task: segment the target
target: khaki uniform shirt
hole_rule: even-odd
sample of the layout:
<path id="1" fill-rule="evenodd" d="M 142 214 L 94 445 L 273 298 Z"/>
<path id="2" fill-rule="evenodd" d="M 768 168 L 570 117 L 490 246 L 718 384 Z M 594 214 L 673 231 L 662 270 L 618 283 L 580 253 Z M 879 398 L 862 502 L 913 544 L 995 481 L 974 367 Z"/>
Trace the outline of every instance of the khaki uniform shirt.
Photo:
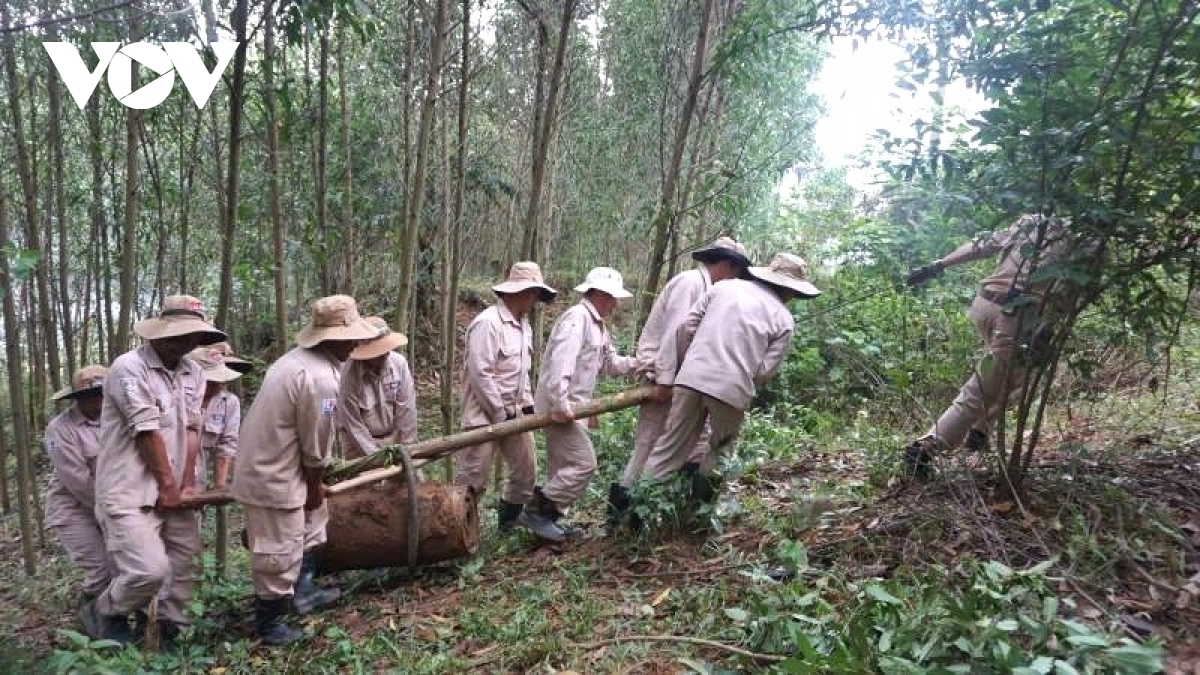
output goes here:
<path id="1" fill-rule="evenodd" d="M 349 361 L 342 365 L 339 397 L 335 418 L 337 427 L 365 454 L 370 454 L 385 446 L 411 443 L 417 439 L 417 416 L 415 384 L 406 359 L 399 353 L 390 351 L 378 375 L 370 374 L 362 361 Z"/>
<path id="2" fill-rule="evenodd" d="M 272 364 L 265 374 L 260 390 L 252 404 L 241 430 L 231 493 L 241 503 L 267 508 L 294 509 L 303 507 L 308 495 L 302 469 L 326 467 L 331 463 L 340 370 L 340 365 L 335 358 L 320 350 L 296 347 Z"/>
<path id="3" fill-rule="evenodd" d="M 1030 281 L 1031 274 L 1036 268 L 1054 264 L 1064 259 L 1076 244 L 1059 219 L 1049 219 L 1036 216 L 1022 216 L 1007 230 L 996 233 L 976 246 L 984 258 L 1003 252 L 999 264 L 992 274 L 982 281 L 981 287 L 991 292 L 1002 294 L 1015 289 L 1037 296 L 1044 295 L 1056 281 L 1052 278 L 1034 283 Z"/>
<path id="4" fill-rule="evenodd" d="M 47 490 L 46 503 L 46 526 L 50 527 L 67 524 L 75 514 L 84 511 L 90 516 L 94 508 L 95 492 L 95 472 L 96 456 L 99 449 L 100 420 L 90 420 L 81 413 L 75 405 L 71 405 L 51 420 L 45 431 L 45 447 L 53 467 Z"/>
<path id="5" fill-rule="evenodd" d="M 698 268 L 680 273 L 670 280 L 654 303 L 643 328 L 637 344 L 636 355 L 639 362 L 651 363 L 656 360 L 662 344 L 668 333 L 676 330 L 694 304 L 701 299 L 713 283 L 706 267 L 701 264 Z"/>
<path id="6" fill-rule="evenodd" d="M 794 317 L 770 288 L 754 281 L 732 279 L 713 286 L 703 298 L 691 309 L 678 330 L 668 336 L 656 362 L 657 383 L 682 385 L 703 393 L 741 410 L 747 409 L 756 393 L 756 386 L 761 386 L 772 378 L 784 359 L 794 331 Z M 682 365 L 676 373 L 672 364 L 680 362 L 679 355 L 683 354 Z"/>
<path id="7" fill-rule="evenodd" d="M 464 429 L 501 422 L 533 403 L 530 373 L 532 362 L 532 331 L 526 318 L 517 320 L 500 299 L 495 305 L 484 310 L 474 318 L 467 329 L 464 359 L 464 376 L 461 394 L 462 405 L 461 425 Z"/>
<path id="8" fill-rule="evenodd" d="M 139 432 L 157 431 L 162 435 L 176 484 L 182 487 L 187 448 L 188 429 L 198 431 L 201 424 L 201 407 L 205 381 L 201 367 L 190 359 L 182 358 L 174 370 L 167 369 L 149 343 L 119 356 L 111 365 L 103 386 L 103 406 L 100 425 L 100 446 L 96 466 L 96 506 L 112 516 L 154 506 L 158 497 L 158 484 L 136 448 L 135 438 Z"/>
<path id="9" fill-rule="evenodd" d="M 206 478 L 209 464 L 216 457 L 234 458 L 237 454 L 241 422 L 241 408 L 239 398 L 231 392 L 224 389 L 212 397 L 204 407 L 204 418 L 201 430 L 201 452 L 196 464 L 197 486 L 202 488 L 208 484 Z"/>
<path id="10" fill-rule="evenodd" d="M 626 375 L 634 370 L 636 359 L 617 354 L 611 343 L 611 337 L 601 317 L 589 301 L 583 299 L 560 316 L 553 326 L 545 349 L 541 372 L 535 397 L 535 406 L 539 412 L 559 411 L 566 407 L 586 401 L 592 397 L 599 374 L 614 375 Z"/>

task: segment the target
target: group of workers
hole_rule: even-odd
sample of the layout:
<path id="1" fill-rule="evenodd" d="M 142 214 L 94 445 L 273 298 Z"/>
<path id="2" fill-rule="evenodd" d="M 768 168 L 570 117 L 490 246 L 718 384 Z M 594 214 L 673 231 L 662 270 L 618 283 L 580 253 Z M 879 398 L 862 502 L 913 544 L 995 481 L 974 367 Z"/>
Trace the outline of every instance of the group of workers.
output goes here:
<path id="1" fill-rule="evenodd" d="M 47 521 L 84 577 L 80 618 L 89 635 L 126 642 L 142 639 L 152 618 L 160 638 L 170 643 L 186 626 L 201 544 L 199 515 L 185 499 L 210 483 L 216 488 L 227 487 L 242 506 L 255 595 L 255 632 L 266 645 L 290 644 L 305 636 L 285 619 L 292 612 L 303 614 L 337 601 L 339 589 L 317 585 L 314 549 L 326 541 L 327 508 L 322 480 L 336 453 L 353 458 L 417 439 L 416 390 L 408 363 L 397 350 L 408 342 L 378 317 L 362 318 L 354 298 L 338 294 L 312 302 L 310 323 L 296 335 L 296 346 L 269 367 L 243 421 L 239 399 L 224 387 L 253 367 L 230 349 L 226 335 L 207 321 L 203 304 L 191 295 L 165 297 L 160 314 L 134 325 L 144 343 L 104 366 L 84 366 L 54 398 L 73 402 L 46 428 L 45 445 L 54 467 L 47 500 Z M 554 423 L 545 428 L 545 479 L 539 485 L 533 432 L 517 434 L 463 450 L 456 457 L 454 481 L 483 496 L 495 453 L 505 465 L 497 522 L 502 531 L 519 525 L 545 541 L 561 542 L 582 533 L 564 517 L 590 484 L 598 464 L 589 434 L 595 418 L 576 419 L 575 408 L 593 397 L 598 376 L 622 376 L 654 383 L 654 396 L 639 408 L 633 450 L 619 482 L 608 487 L 608 521 L 619 524 L 632 507 L 631 489 L 638 480 L 661 481 L 680 474 L 694 486 L 692 497 L 712 499 L 703 489 L 717 457 L 730 452 L 756 391 L 773 377 L 784 360 L 795 328 L 789 301 L 819 296 L 802 258 L 779 252 L 767 266 L 753 266 L 743 245 L 725 236 L 691 254 L 698 265 L 672 278 L 656 299 L 631 357 L 616 351 L 607 322 L 621 300 L 632 297 L 615 268 L 595 267 L 575 289 L 580 299 L 556 319 L 547 339 L 536 386 L 532 386 L 533 336 L 528 318 L 538 303 L 550 303 L 557 295 L 534 262 L 516 262 L 505 280 L 493 286 L 497 302 L 477 315 L 467 328 L 461 394 L 461 427 L 468 429 L 547 412 Z M 956 447 L 968 433 L 985 433 L 1013 360 L 1007 356 L 1021 328 L 1006 310 L 1015 289 L 1028 281 L 1029 223 L 1022 219 L 1007 232 L 967 246 L 909 276 L 914 286 L 938 275 L 944 267 L 1003 252 L 1001 266 L 981 289 L 971 312 L 999 363 L 987 373 L 976 373 L 932 430 L 905 449 L 903 458 L 914 473 L 926 472 L 936 453 Z"/>

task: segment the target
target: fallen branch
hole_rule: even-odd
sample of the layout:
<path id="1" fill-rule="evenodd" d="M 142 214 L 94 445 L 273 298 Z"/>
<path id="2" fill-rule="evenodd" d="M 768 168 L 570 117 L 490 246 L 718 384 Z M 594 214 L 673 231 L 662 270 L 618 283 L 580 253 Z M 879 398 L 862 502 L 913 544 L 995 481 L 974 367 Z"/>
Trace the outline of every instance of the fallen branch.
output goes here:
<path id="1" fill-rule="evenodd" d="M 567 643 L 570 648 L 588 651 L 604 646 L 626 642 L 652 642 L 693 644 L 731 653 L 748 658 L 758 663 L 778 663 L 784 661 L 787 657 L 779 655 L 757 653 L 735 646 L 710 640 L 685 636 L 663 635 L 632 635 L 616 637 L 587 643 Z"/>

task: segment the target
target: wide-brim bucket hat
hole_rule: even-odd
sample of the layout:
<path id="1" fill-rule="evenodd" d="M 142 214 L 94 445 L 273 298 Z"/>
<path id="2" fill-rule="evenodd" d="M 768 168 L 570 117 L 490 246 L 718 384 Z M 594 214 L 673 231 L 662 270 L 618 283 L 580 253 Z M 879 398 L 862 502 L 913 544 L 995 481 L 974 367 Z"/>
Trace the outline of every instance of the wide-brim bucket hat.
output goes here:
<path id="1" fill-rule="evenodd" d="M 378 336 L 379 330 L 360 317 L 355 299 L 347 295 L 334 295 L 315 300 L 312 304 L 310 324 L 296 334 L 296 342 L 300 347 L 311 348 L 324 341 L 359 341 L 372 339 Z"/>
<path id="2" fill-rule="evenodd" d="M 696 250 L 691 255 L 694 260 L 708 264 L 714 264 L 723 260 L 728 260 L 734 264 L 743 268 L 751 267 L 752 263 L 744 246 L 730 237 L 723 236 L 706 246 Z"/>
<path id="3" fill-rule="evenodd" d="M 386 322 L 382 317 L 372 316 L 364 320 L 376 328 L 377 337 L 359 344 L 349 355 L 350 360 L 371 360 L 408 344 L 408 339 L 404 334 L 390 330 Z"/>
<path id="4" fill-rule="evenodd" d="M 597 290 L 608 294 L 617 299 L 626 299 L 632 297 L 632 293 L 624 288 L 622 275 L 615 269 L 608 267 L 596 267 L 589 272 L 584 282 L 573 289 L 580 293 L 585 293 L 590 290 Z"/>
<path id="5" fill-rule="evenodd" d="M 76 371 L 73 376 L 70 385 L 54 393 L 51 398 L 55 401 L 66 400 L 71 400 L 101 395 L 103 390 L 103 383 L 109 370 L 103 365 L 88 365 Z"/>
<path id="6" fill-rule="evenodd" d="M 206 381 L 220 383 L 227 383 L 241 377 L 243 374 L 226 366 L 224 350 L 216 345 L 200 347 L 188 353 L 188 357 L 201 366 Z"/>
<path id="7" fill-rule="evenodd" d="M 786 253 L 777 253 L 768 267 L 749 267 L 747 271 L 753 277 L 764 282 L 792 290 L 804 297 L 815 297 L 821 294 L 820 290 L 808 281 L 807 268 L 806 262 L 798 256 Z"/>
<path id="8" fill-rule="evenodd" d="M 186 295 L 173 295 L 165 298 L 162 310 L 158 316 L 140 320 L 134 326 L 135 333 L 140 337 L 147 340 L 163 339 L 201 333 L 201 345 L 209 345 L 226 340 L 228 336 L 207 321 L 203 303 L 195 297 Z"/>
<path id="9" fill-rule="evenodd" d="M 498 294 L 515 294 L 531 288 L 536 288 L 540 290 L 539 300 L 547 303 L 553 301 L 557 294 L 556 290 L 545 284 L 543 276 L 537 263 L 530 261 L 521 261 L 513 264 L 505 281 L 492 286 L 492 290 Z"/>
<path id="10" fill-rule="evenodd" d="M 212 346 L 219 349 L 223 352 L 225 366 L 244 375 L 254 370 L 254 364 L 250 361 L 237 356 L 232 347 L 228 342 L 221 342 Z"/>

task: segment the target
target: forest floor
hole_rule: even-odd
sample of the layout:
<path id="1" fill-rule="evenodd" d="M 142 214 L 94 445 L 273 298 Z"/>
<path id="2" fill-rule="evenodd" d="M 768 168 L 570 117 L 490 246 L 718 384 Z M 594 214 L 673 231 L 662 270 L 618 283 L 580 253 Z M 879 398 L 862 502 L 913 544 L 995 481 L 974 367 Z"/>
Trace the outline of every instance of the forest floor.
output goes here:
<path id="1" fill-rule="evenodd" d="M 872 427 L 865 415 L 830 438 L 813 439 L 765 415 L 751 416 L 742 445 L 743 463 L 712 514 L 676 522 L 667 496 L 649 497 L 653 534 L 604 535 L 603 497 L 625 454 L 633 417 L 629 411 L 608 417 L 596 436 L 602 467 L 576 516 L 590 528 L 585 539 L 565 547 L 540 547 L 524 533 L 498 534 L 487 510 L 481 552 L 468 561 L 424 570 L 415 578 L 402 570 L 340 574 L 346 595 L 336 608 L 302 620 L 313 639 L 296 649 L 266 649 L 252 640 L 247 555 L 234 543 L 229 577 L 214 577 L 211 554 L 205 554 L 205 580 L 195 608 L 202 616 L 179 650 L 160 655 L 114 650 L 77 635 L 70 591 L 77 578 L 51 537 L 35 578 L 21 571 L 16 518 L 5 519 L 0 558 L 0 668 L 18 672 L 188 672 L 221 675 L 248 672 L 739 672 L 775 667 L 783 672 L 1141 672 L 1200 673 L 1200 426 L 1194 401 L 1166 410 L 1156 396 L 1117 394 L 1049 423 L 1024 501 L 999 497 L 984 456 L 955 458 L 932 483 L 902 481 L 891 468 L 899 437 Z"/>

